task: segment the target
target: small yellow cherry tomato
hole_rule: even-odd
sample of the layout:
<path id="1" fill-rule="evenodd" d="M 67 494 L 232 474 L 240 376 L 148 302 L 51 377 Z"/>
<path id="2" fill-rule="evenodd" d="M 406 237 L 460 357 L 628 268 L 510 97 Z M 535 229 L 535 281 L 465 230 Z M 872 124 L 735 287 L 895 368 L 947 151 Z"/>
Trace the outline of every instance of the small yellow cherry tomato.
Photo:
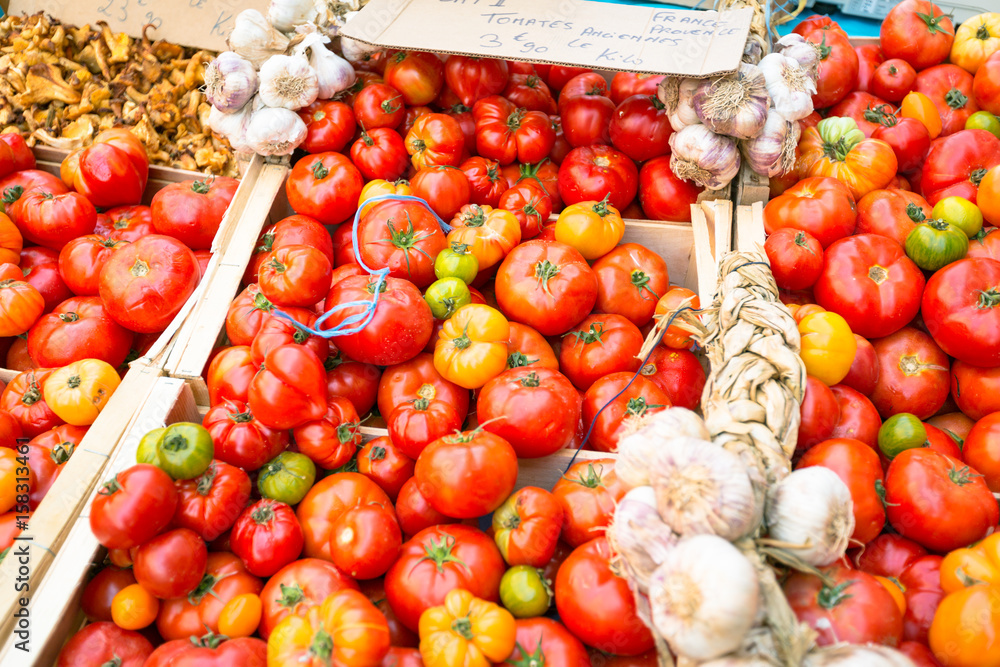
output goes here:
<path id="1" fill-rule="evenodd" d="M 120 590 L 113 598 L 111 607 L 112 619 L 117 626 L 128 630 L 139 630 L 149 626 L 155 621 L 159 611 L 160 601 L 137 582 Z"/>
<path id="2" fill-rule="evenodd" d="M 608 197 L 601 201 L 586 201 L 568 206 L 560 213 L 555 226 L 555 237 L 557 241 L 568 244 L 576 249 L 588 260 L 595 260 L 611 251 L 621 240 L 624 234 L 625 226 L 619 211 L 608 203 Z"/>
<path id="3" fill-rule="evenodd" d="M 218 623 L 219 633 L 233 638 L 250 636 L 256 631 L 262 616 L 262 602 L 258 595 L 251 593 L 245 593 L 232 598 L 223 608 L 220 614 Z"/>
<path id="4" fill-rule="evenodd" d="M 394 181 L 389 181 L 382 179 L 377 179 L 369 182 L 363 187 L 359 197 L 359 206 L 361 209 L 361 217 L 365 214 L 367 208 L 369 208 L 375 204 L 361 205 L 373 197 L 385 195 L 412 195 L 409 181 L 402 179 Z"/>
<path id="5" fill-rule="evenodd" d="M 821 312 L 806 316 L 798 324 L 798 329 L 801 335 L 801 357 L 806 367 L 807 373 L 815 377 L 829 386 L 837 384 L 844 379 L 849 371 L 857 351 L 857 342 L 845 319 L 834 312 Z"/>

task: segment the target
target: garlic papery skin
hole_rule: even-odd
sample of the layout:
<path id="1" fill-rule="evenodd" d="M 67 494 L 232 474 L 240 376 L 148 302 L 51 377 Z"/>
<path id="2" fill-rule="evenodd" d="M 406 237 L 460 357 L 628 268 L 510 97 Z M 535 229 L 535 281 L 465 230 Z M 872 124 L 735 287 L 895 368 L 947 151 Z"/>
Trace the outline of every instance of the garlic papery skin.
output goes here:
<path id="1" fill-rule="evenodd" d="M 224 112 L 212 105 L 209 113 L 208 122 L 210 130 L 226 137 L 235 152 L 248 152 L 252 151 L 247 139 L 247 134 L 252 113 L 252 104 L 248 104 L 233 112 Z"/>
<path id="2" fill-rule="evenodd" d="M 206 98 L 211 105 L 224 112 L 232 112 L 244 107 L 257 91 L 258 85 L 258 78 L 256 70 L 250 61 L 230 50 L 219 54 L 205 69 L 204 77 Z"/>
<path id="3" fill-rule="evenodd" d="M 687 126 L 696 124 L 700 122 L 693 106 L 693 97 L 700 83 L 699 79 L 684 78 L 672 76 L 666 76 L 659 85 L 657 95 L 658 99 L 665 105 L 668 119 L 674 131 L 678 131 Z"/>
<path id="4" fill-rule="evenodd" d="M 230 49 L 251 62 L 256 68 L 260 68 L 265 61 L 273 55 L 282 54 L 286 51 L 289 45 L 289 39 L 273 27 L 258 10 L 248 9 L 241 12 L 235 19 L 234 28 L 227 41 Z"/>
<path id="5" fill-rule="evenodd" d="M 650 461 L 652 485 L 656 492 L 658 510 L 664 522 L 675 532 L 682 536 L 705 534 L 716 535 L 728 540 L 735 540 L 751 532 L 759 523 L 762 511 L 758 504 L 746 466 L 738 456 L 710 442 L 687 437 L 673 439 L 658 451 L 654 459 Z"/>
<path id="6" fill-rule="evenodd" d="M 309 105 L 316 100 L 319 94 L 318 76 L 304 56 L 298 55 L 278 55 L 270 58 L 264 63 L 259 72 L 260 83 L 259 94 L 264 104 L 269 107 L 289 109 L 294 111 Z"/>
<path id="7" fill-rule="evenodd" d="M 820 567 L 829 565 L 844 555 L 855 526 L 852 500 L 849 489 L 836 473 L 827 468 L 817 466 L 795 470 L 780 482 L 768 490 L 765 517 L 771 539 L 789 545 L 780 547 L 809 565 Z"/>
<path id="8" fill-rule="evenodd" d="M 315 0 L 271 0 L 267 12 L 267 19 L 274 28 L 283 32 L 292 32 L 297 25 L 309 22 L 315 22 L 319 17 L 319 12 Z"/>
<path id="9" fill-rule="evenodd" d="M 693 100 L 694 108 L 701 122 L 714 132 L 740 139 L 748 139 L 757 135 L 763 127 L 770 102 L 763 73 L 757 66 L 741 62 L 739 69 L 734 73 L 710 80 L 702 81 L 695 92 Z"/>
<path id="10" fill-rule="evenodd" d="M 741 160 L 736 142 L 733 138 L 715 133 L 701 123 L 685 127 L 671 135 L 669 142 L 671 149 L 670 166 L 675 175 L 682 179 L 692 181 L 703 187 L 711 189 L 720 189 L 729 184 L 739 171 Z"/>
<path id="11" fill-rule="evenodd" d="M 367 60 L 374 54 L 378 52 L 380 48 L 351 39 L 347 37 L 341 36 L 341 51 L 345 59 L 352 63 L 359 64 Z"/>
<path id="12" fill-rule="evenodd" d="M 749 166 L 759 174 L 770 177 L 781 176 L 794 168 L 796 160 L 796 150 L 801 132 L 798 122 L 787 120 L 773 108 L 769 111 L 766 123 L 760 135 L 752 139 L 740 142 L 741 153 Z"/>
<path id="13" fill-rule="evenodd" d="M 817 79 L 820 60 L 819 52 L 816 46 L 798 34 L 791 33 L 778 40 L 776 44 L 775 52 L 796 61 L 800 67 L 814 83 Z"/>
<path id="14" fill-rule="evenodd" d="M 668 553 L 664 561 L 650 577 L 649 594 L 653 622 L 656 629 L 667 641 L 675 654 L 696 660 L 709 660 L 723 656 L 740 648 L 745 637 L 752 627 L 760 605 L 760 588 L 754 567 L 740 551 L 726 540 L 713 535 L 701 535 L 684 539 Z"/>
<path id="15" fill-rule="evenodd" d="M 711 436 L 702 419 L 692 411 L 679 407 L 672 407 L 651 415 L 643 426 L 635 432 L 623 437 L 619 442 L 617 451 L 618 455 L 615 471 L 621 481 L 631 488 L 650 484 L 650 462 L 658 450 L 674 437 L 687 436 L 702 440 L 709 440 Z"/>
<path id="16" fill-rule="evenodd" d="M 806 667 L 916 667 L 909 657 L 898 651 L 889 647 L 870 644 L 864 645 L 842 645 L 818 648 L 806 655 L 802 665 Z"/>
<path id="17" fill-rule="evenodd" d="M 293 111 L 282 108 L 264 107 L 252 112 L 247 133 L 247 142 L 252 151 L 261 155 L 288 155 L 306 138 L 307 128 L 303 120 Z"/>
<path id="18" fill-rule="evenodd" d="M 764 75 L 767 90 L 774 108 L 781 116 L 790 121 L 800 120 L 808 116 L 813 110 L 812 96 L 816 91 L 815 83 L 795 60 L 778 53 L 772 53 L 762 59 L 759 66 Z"/>
<path id="19" fill-rule="evenodd" d="M 662 520 L 657 512 L 655 491 L 649 486 L 640 486 L 629 491 L 617 504 L 613 520 L 607 531 L 607 537 L 629 581 L 640 593 L 647 593 L 649 577 L 677 543 L 679 539 Z"/>
<path id="20" fill-rule="evenodd" d="M 333 98 L 336 94 L 350 87 L 356 80 L 355 70 L 349 62 L 326 48 L 325 43 L 331 40 L 317 32 L 305 36 L 303 40 L 292 53 L 304 55 L 308 54 L 309 64 L 316 73 L 319 90 L 318 97 L 325 100 Z"/>

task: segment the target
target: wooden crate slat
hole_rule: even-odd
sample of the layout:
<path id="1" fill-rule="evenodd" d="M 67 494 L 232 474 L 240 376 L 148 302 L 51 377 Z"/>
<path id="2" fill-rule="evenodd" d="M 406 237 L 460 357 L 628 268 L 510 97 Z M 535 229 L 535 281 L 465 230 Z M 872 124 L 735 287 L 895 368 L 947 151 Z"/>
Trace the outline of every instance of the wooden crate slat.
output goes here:
<path id="1" fill-rule="evenodd" d="M 736 212 L 736 234 L 735 249 L 742 252 L 759 252 L 763 251 L 765 240 L 763 217 L 763 203 L 757 202 L 750 206 L 738 206 Z"/>

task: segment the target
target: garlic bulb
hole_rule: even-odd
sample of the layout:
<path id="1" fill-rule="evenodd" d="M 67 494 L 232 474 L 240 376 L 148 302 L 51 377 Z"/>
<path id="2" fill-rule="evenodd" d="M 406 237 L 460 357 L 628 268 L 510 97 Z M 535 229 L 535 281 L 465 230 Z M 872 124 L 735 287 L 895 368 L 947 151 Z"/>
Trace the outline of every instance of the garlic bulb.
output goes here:
<path id="1" fill-rule="evenodd" d="M 794 168 L 796 160 L 796 149 L 801 133 L 798 122 L 787 120 L 773 108 L 768 113 L 767 121 L 759 136 L 740 143 L 741 152 L 750 167 L 759 174 L 770 177 L 782 175 Z"/>
<path id="2" fill-rule="evenodd" d="M 247 9 L 238 14 L 235 20 L 234 27 L 227 41 L 231 50 L 249 60 L 256 68 L 260 68 L 267 59 L 274 55 L 284 53 L 289 45 L 289 39 L 273 27 L 259 11 L 251 9 Z"/>
<path id="3" fill-rule="evenodd" d="M 844 555 L 855 526 L 852 500 L 849 489 L 836 473 L 827 468 L 817 466 L 795 470 L 779 483 L 768 490 L 765 516 L 771 539 L 803 547 L 790 546 L 785 549 L 809 565 L 825 567 Z"/>
<path id="4" fill-rule="evenodd" d="M 330 41 L 328 37 L 315 32 L 305 36 L 300 44 L 293 50 L 293 54 L 305 56 L 308 52 L 309 64 L 316 73 L 320 99 L 331 99 L 338 93 L 352 86 L 356 79 L 355 70 L 350 63 L 328 49 L 324 44 Z"/>
<path id="5" fill-rule="evenodd" d="M 211 105 L 224 112 L 231 112 L 242 108 L 256 93 L 258 86 L 257 72 L 250 61 L 230 50 L 219 54 L 205 69 L 204 77 L 206 98 Z"/>
<path id="6" fill-rule="evenodd" d="M 714 132 L 742 139 L 748 139 L 757 135 L 765 123 L 769 100 L 764 77 L 759 67 L 746 63 L 742 63 L 736 72 L 710 80 L 701 81 L 693 96 L 693 106 L 701 122 Z"/>
<path id="7" fill-rule="evenodd" d="M 729 540 L 735 540 L 747 534 L 758 525 L 761 513 L 746 466 L 738 456 L 710 442 L 688 437 L 678 437 L 668 442 L 649 463 L 652 485 L 656 492 L 658 510 L 664 522 L 680 535 L 713 534 Z"/>
<path id="8" fill-rule="evenodd" d="M 341 51 L 345 59 L 352 63 L 361 63 L 369 59 L 373 54 L 377 53 L 380 49 L 379 47 L 356 41 L 347 37 L 341 36 Z"/>
<path id="9" fill-rule="evenodd" d="M 736 142 L 733 138 L 715 133 L 702 124 L 696 124 L 685 127 L 671 135 L 669 141 L 671 152 L 670 166 L 675 175 L 682 179 L 693 181 L 700 186 L 712 189 L 719 189 L 726 186 L 739 173 L 740 157 Z"/>
<path id="10" fill-rule="evenodd" d="M 223 112 L 213 105 L 209 111 L 208 123 L 211 130 L 227 138 L 235 152 L 247 152 L 252 151 L 246 138 L 252 113 L 252 104 L 247 104 L 233 112 Z"/>
<path id="11" fill-rule="evenodd" d="M 777 41 L 775 52 L 796 61 L 814 83 L 818 77 L 818 68 L 820 61 L 819 52 L 816 46 L 800 35 L 791 32 Z"/>
<path id="12" fill-rule="evenodd" d="M 816 93 L 815 83 L 795 60 L 778 53 L 772 53 L 761 60 L 759 67 L 764 76 L 767 90 L 776 111 L 789 121 L 801 120 L 809 115 L 813 110 L 812 95 Z"/>
<path id="13" fill-rule="evenodd" d="M 842 645 L 818 648 L 808 654 L 803 663 L 803 667 L 915 667 L 914 663 L 904 654 L 894 649 L 884 646 L 868 644 L 866 645 Z"/>
<path id="14" fill-rule="evenodd" d="M 320 17 L 315 0 L 271 0 L 267 12 L 267 20 L 277 29 L 284 32 L 290 32 L 298 25 L 309 22 L 314 22 Z"/>
<path id="15" fill-rule="evenodd" d="M 260 82 L 259 94 L 265 106 L 288 109 L 294 111 L 309 105 L 317 99 L 319 92 L 318 76 L 304 56 L 296 55 L 278 55 L 270 58 L 264 63 L 259 72 Z"/>
<path id="16" fill-rule="evenodd" d="M 649 580 L 649 595 L 655 629 L 666 639 L 674 653 L 695 660 L 708 660 L 720 657 L 738 649 L 754 623 L 760 603 L 759 583 L 753 566 L 736 547 L 720 537 L 709 535 L 702 535 L 684 539 L 670 551 Z"/>
<path id="17" fill-rule="evenodd" d="M 693 96 L 700 83 L 699 79 L 695 79 L 667 76 L 659 84 L 657 96 L 665 106 L 669 120 L 674 131 L 678 131 L 689 125 L 697 124 L 700 122 L 693 106 Z"/>
<path id="18" fill-rule="evenodd" d="M 635 432 L 622 438 L 618 445 L 618 460 L 615 468 L 618 478 L 631 488 L 650 484 L 650 464 L 656 452 L 674 437 L 687 436 L 702 440 L 710 440 L 711 436 L 700 416 L 689 410 L 679 407 L 671 407 L 650 416 L 645 424 Z"/>
<path id="19" fill-rule="evenodd" d="M 288 155 L 305 139 L 307 132 L 306 125 L 296 112 L 282 108 L 264 107 L 252 112 L 246 135 L 248 145 L 252 151 L 261 155 Z"/>
<path id="20" fill-rule="evenodd" d="M 641 593 L 648 593 L 648 581 L 653 572 L 677 543 L 679 539 L 662 520 L 657 512 L 655 491 L 649 486 L 639 486 L 630 491 L 618 502 L 613 521 L 606 533 L 615 553 L 619 555 L 630 580 Z"/>

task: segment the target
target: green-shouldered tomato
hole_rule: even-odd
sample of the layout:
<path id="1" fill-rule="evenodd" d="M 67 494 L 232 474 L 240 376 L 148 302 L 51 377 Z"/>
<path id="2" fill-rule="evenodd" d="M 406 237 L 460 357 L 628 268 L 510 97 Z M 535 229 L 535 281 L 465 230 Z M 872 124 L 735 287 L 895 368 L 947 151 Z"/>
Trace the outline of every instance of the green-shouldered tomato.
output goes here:
<path id="1" fill-rule="evenodd" d="M 962 229 L 941 219 L 929 219 L 917 225 L 908 235 L 905 244 L 906 255 L 923 270 L 935 271 L 963 258 L 968 250 L 969 238 Z"/>
<path id="2" fill-rule="evenodd" d="M 500 598 L 503 605 L 517 618 L 527 618 L 540 616 L 546 613 L 551 605 L 554 595 L 550 580 L 546 579 L 543 570 L 526 565 L 517 565 L 507 570 L 501 579 L 500 586 Z"/>
<path id="3" fill-rule="evenodd" d="M 983 215 L 977 205 L 964 198 L 956 196 L 942 198 L 933 207 L 931 217 L 943 220 L 961 229 L 970 239 L 976 236 L 983 228 Z"/>
<path id="4" fill-rule="evenodd" d="M 138 463 L 156 465 L 157 453 L 156 444 L 167 428 L 162 427 L 151 430 L 141 438 L 137 448 L 136 458 Z"/>
<path id="5" fill-rule="evenodd" d="M 281 453 L 262 467 L 259 472 L 257 482 L 259 491 L 264 498 L 269 498 L 280 501 L 292 506 L 298 504 L 306 495 L 316 479 L 316 466 L 310 458 L 301 453 L 285 451 Z"/>
<path id="6" fill-rule="evenodd" d="M 424 295 L 424 299 L 428 304 L 434 317 L 439 320 L 445 320 L 451 317 L 457 309 L 464 305 L 471 303 L 471 293 L 467 284 L 462 280 L 456 277 L 446 277 L 438 280 L 429 286 Z"/>
<path id="7" fill-rule="evenodd" d="M 200 424 L 188 422 L 180 422 L 167 426 L 155 443 L 156 459 L 153 463 L 165 471 L 175 480 L 193 479 L 206 471 L 214 456 L 214 445 L 210 432 Z"/>
<path id="8" fill-rule="evenodd" d="M 922 447 L 927 439 L 927 431 L 922 422 L 914 415 L 910 413 L 899 413 L 887 419 L 879 429 L 877 439 L 879 448 L 886 457 L 892 459 L 907 449 Z"/>
<path id="9" fill-rule="evenodd" d="M 450 247 L 440 252 L 434 262 L 434 275 L 439 279 L 451 277 L 457 278 L 468 284 L 476 278 L 479 270 L 479 263 L 477 257 L 471 253 L 469 245 L 462 243 L 452 243 Z"/>

